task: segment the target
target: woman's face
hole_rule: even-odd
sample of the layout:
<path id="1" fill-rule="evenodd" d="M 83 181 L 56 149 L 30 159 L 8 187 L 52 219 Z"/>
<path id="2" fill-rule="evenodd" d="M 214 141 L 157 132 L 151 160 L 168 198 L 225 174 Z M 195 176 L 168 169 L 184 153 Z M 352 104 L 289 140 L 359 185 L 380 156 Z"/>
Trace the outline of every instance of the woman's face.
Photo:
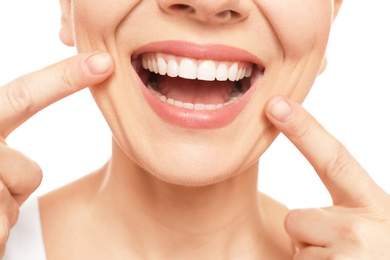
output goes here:
<path id="1" fill-rule="evenodd" d="M 113 55 L 116 67 L 113 76 L 101 85 L 91 88 L 92 94 L 111 128 L 116 142 L 128 157 L 148 172 L 168 182 L 190 185 L 204 185 L 225 179 L 243 171 L 253 164 L 272 142 L 277 134 L 266 118 L 263 111 L 266 101 L 273 95 L 285 95 L 302 103 L 322 65 L 329 32 L 334 16 L 334 1 L 330 0 L 235 0 L 204 1 L 198 0 L 73 0 L 72 8 L 68 8 L 70 0 L 62 0 L 63 18 L 62 39 L 67 43 L 74 41 L 79 52 L 95 50 L 107 50 Z"/>

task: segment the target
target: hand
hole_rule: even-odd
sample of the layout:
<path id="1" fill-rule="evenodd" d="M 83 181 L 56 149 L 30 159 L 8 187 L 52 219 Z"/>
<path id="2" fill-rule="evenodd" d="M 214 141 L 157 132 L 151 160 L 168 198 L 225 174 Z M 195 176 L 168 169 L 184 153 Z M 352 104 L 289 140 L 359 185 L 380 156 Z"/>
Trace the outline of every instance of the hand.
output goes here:
<path id="1" fill-rule="evenodd" d="M 290 100 L 280 97 L 274 97 L 269 100 L 266 107 L 266 114 L 269 119 L 300 151 L 312 165 L 331 195 L 334 205 L 328 208 L 316 209 L 299 209 L 290 211 L 285 220 L 285 229 L 292 239 L 297 249 L 294 260 L 311 259 L 351 259 L 355 260 L 362 259 L 390 259 L 390 196 L 379 187 L 345 148 L 342 144 L 333 137 L 307 112 L 298 104 Z"/>
<path id="2" fill-rule="evenodd" d="M 20 206 L 40 184 L 42 177 L 42 173 L 39 166 L 20 152 L 12 149 L 6 145 L 5 138 L 14 130 L 34 114 L 53 103 L 88 86 L 96 85 L 106 79 L 113 72 L 113 63 L 111 57 L 107 53 L 101 52 L 90 54 L 81 54 L 65 60 L 41 70 L 21 77 L 0 88 L 0 258 L 3 256 L 10 229 L 16 222 Z"/>

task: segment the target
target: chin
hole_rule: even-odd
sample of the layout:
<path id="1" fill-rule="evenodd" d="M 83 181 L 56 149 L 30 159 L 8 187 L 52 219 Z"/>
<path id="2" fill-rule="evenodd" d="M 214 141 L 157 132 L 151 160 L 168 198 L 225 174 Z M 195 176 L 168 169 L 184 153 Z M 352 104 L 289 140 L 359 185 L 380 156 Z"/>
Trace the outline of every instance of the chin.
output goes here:
<path id="1" fill-rule="evenodd" d="M 190 152 L 186 153 L 182 151 L 176 150 L 176 153 L 171 150 L 169 156 L 161 156 L 157 159 L 142 162 L 142 168 L 151 175 L 164 182 L 176 185 L 198 187 L 212 185 L 226 180 L 239 174 L 251 164 L 245 166 L 244 159 L 238 159 L 237 155 L 235 160 L 227 160 L 226 155 L 215 155 L 218 153 L 206 152 L 196 152 L 196 149 L 192 149 Z"/>
<path id="2" fill-rule="evenodd" d="M 175 185 L 193 187 L 202 187 L 212 185 L 226 180 L 236 176 L 239 172 L 228 169 L 223 168 L 215 169 L 215 165 L 212 165 L 212 167 L 201 167 L 197 166 L 189 167 L 187 166 L 184 171 L 178 163 L 178 167 L 169 167 L 169 169 L 160 168 L 155 170 L 151 171 L 151 174 L 158 179 L 164 182 Z"/>

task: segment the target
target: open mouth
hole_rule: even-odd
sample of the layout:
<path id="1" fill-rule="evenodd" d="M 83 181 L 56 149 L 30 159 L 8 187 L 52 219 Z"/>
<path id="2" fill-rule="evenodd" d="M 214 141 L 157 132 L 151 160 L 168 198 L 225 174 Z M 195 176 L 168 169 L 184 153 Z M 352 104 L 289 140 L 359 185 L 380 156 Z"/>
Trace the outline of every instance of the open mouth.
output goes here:
<path id="1" fill-rule="evenodd" d="M 248 89 L 250 84 L 247 79 L 252 75 L 253 69 L 253 64 L 248 62 L 234 62 L 190 59 L 161 53 L 148 53 L 141 56 L 143 70 L 149 71 L 149 75 L 144 83 L 152 94 L 161 100 L 170 104 L 188 109 L 203 110 L 213 110 L 228 105 L 241 97 Z"/>
<path id="2" fill-rule="evenodd" d="M 253 58 L 244 51 L 239 51 L 229 47 L 201 46 L 178 42 L 169 42 L 167 43 L 158 43 L 145 47 L 143 51 L 135 54 L 132 58 L 132 64 L 140 79 L 139 84 L 144 95 L 151 108 L 164 120 L 177 125 L 193 128 L 216 128 L 225 126 L 234 120 L 253 95 L 255 83 L 261 78 L 265 70 L 253 62 Z M 192 57 L 182 56 L 181 53 L 190 53 Z M 173 44 L 175 55 L 171 52 Z M 155 51 L 151 49 L 160 49 L 160 51 Z M 221 50 L 223 53 L 215 53 Z M 250 57 L 246 61 L 244 57 Z"/>
<path id="3" fill-rule="evenodd" d="M 143 67 L 138 69 L 140 77 L 147 88 L 155 97 L 162 101 L 178 107 L 193 110 L 214 110 L 228 105 L 234 102 L 244 95 L 253 83 L 253 80 L 257 78 L 262 72 L 251 62 L 200 60 L 160 53 L 144 53 L 138 57 L 138 61 Z"/>

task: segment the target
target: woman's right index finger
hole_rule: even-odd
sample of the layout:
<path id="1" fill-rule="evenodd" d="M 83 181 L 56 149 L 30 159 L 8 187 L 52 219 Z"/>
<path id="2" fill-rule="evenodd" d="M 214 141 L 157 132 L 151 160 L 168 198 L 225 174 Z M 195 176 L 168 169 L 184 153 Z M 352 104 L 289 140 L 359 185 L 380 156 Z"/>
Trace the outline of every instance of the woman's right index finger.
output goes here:
<path id="1" fill-rule="evenodd" d="M 95 85 L 103 81 L 111 75 L 113 71 L 113 64 L 111 56 L 105 52 L 96 52 L 92 54 L 80 54 L 67 59 L 38 71 L 23 76 L 11 82 L 0 88 L 0 135 L 5 138 L 15 129 L 33 115 L 51 104 L 84 88 Z"/>

